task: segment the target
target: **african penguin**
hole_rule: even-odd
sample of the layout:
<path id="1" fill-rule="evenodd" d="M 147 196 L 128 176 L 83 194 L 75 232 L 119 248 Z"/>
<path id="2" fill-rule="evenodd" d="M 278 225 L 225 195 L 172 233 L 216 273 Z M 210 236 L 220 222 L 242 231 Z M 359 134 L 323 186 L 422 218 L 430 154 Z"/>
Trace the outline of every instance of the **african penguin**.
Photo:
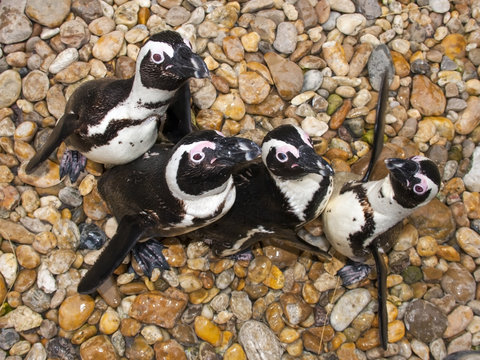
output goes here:
<path id="1" fill-rule="evenodd" d="M 231 210 L 222 219 L 187 236 L 191 238 L 203 240 L 210 244 L 215 255 L 226 256 L 235 254 L 262 240 L 273 239 L 296 246 L 305 250 L 318 252 L 318 249 L 299 241 L 296 232 L 301 226 L 319 216 L 331 194 L 333 170 L 321 156 L 317 155 L 308 136 L 301 128 L 291 125 L 283 125 L 272 130 L 265 137 L 262 144 L 262 160 L 245 164 L 234 172 L 233 178 L 237 189 L 237 198 Z"/>
<path id="2" fill-rule="evenodd" d="M 368 274 L 369 266 L 363 265 L 372 261 L 372 254 L 377 269 L 380 336 L 382 347 L 386 349 L 388 341 L 388 330 L 386 303 L 386 280 L 387 270 L 381 253 L 393 246 L 394 236 L 387 236 L 392 229 L 416 209 L 426 204 L 437 195 L 440 185 L 440 177 L 438 169 L 434 162 L 424 156 L 417 156 L 407 159 L 390 158 L 385 161 L 390 174 L 383 179 L 369 182 L 372 169 L 381 151 L 383 145 L 384 121 L 388 88 L 387 73 L 385 72 L 382 79 L 376 118 L 374 146 L 369 166 L 364 177 L 360 179 L 351 173 L 336 173 L 333 193 L 322 215 L 323 230 L 326 238 L 336 251 L 354 261 L 364 263 L 360 265 L 347 265 L 338 272 L 346 286 L 362 279 Z"/>
<path id="3" fill-rule="evenodd" d="M 171 149 L 156 145 L 139 158 L 128 164 L 116 166 L 106 171 L 100 179 L 98 185 L 99 191 L 119 223 L 117 231 L 98 259 L 82 279 L 78 287 L 79 293 L 91 293 L 114 271 L 137 242 L 154 237 L 171 237 L 186 233 L 207 225 L 221 218 L 233 205 L 236 193 L 232 173 L 234 166 L 240 163 L 251 160 L 260 155 L 260 148 L 250 140 L 234 137 L 224 137 L 221 133 L 209 130 L 190 133 L 186 136 Z"/>
<path id="4" fill-rule="evenodd" d="M 99 163 L 116 165 L 128 163 L 145 153 L 157 140 L 159 124 L 163 119 L 166 112 L 168 116 L 164 125 L 167 137 L 175 141 L 191 131 L 190 116 L 190 94 L 187 80 L 192 77 L 204 78 L 209 76 L 209 72 L 203 60 L 197 54 L 193 53 L 189 42 L 173 31 L 164 31 L 150 37 L 140 50 L 137 59 L 135 76 L 129 79 L 121 80 L 110 78 L 97 79 L 84 83 L 72 94 L 67 103 L 64 114 L 58 121 L 46 143 L 28 163 L 25 170 L 30 173 L 43 161 L 65 140 L 68 147 L 80 152 L 87 158 Z M 68 173 L 74 182 L 84 166 L 86 159 L 75 154 L 63 159 L 61 165 L 61 177 Z"/>

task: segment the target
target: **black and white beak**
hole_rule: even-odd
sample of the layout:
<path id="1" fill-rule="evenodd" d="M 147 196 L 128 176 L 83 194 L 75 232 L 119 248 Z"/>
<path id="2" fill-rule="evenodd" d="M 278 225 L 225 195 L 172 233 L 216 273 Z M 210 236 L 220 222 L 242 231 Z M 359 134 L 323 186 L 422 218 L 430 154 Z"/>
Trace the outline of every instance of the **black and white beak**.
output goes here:
<path id="1" fill-rule="evenodd" d="M 206 78 L 210 77 L 209 71 L 205 63 L 201 57 L 193 52 L 188 46 L 182 45 L 177 48 L 172 59 L 172 63 L 168 70 L 176 75 L 181 78 Z"/>
<path id="2" fill-rule="evenodd" d="M 306 173 L 314 173 L 319 174 L 325 177 L 333 176 L 334 171 L 330 164 L 315 152 L 313 148 L 307 145 L 302 145 L 299 149 L 299 157 L 297 163 Z"/>
<path id="3" fill-rule="evenodd" d="M 213 151 L 213 158 L 210 162 L 216 166 L 230 166 L 233 164 L 252 160 L 258 157 L 261 153 L 260 147 L 250 140 L 236 137 L 223 137 L 217 141 L 217 145 Z"/>
<path id="4" fill-rule="evenodd" d="M 418 173 L 419 169 L 419 165 L 416 161 L 408 159 L 393 158 L 385 159 L 386 166 L 393 176 L 399 180 L 406 182 Z"/>

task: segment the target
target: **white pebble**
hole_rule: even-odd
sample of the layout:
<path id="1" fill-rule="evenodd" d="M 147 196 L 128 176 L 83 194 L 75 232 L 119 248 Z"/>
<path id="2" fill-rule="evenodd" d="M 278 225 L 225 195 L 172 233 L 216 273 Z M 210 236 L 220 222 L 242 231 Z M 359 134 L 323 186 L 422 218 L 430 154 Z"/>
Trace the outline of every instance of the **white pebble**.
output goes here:
<path id="1" fill-rule="evenodd" d="M 359 14 L 344 14 L 339 17 L 336 24 L 338 29 L 345 35 L 356 35 L 364 28 L 366 23 L 366 19 L 363 15 Z"/>
<path id="2" fill-rule="evenodd" d="M 49 67 L 49 72 L 53 74 L 56 74 L 77 60 L 79 56 L 78 52 L 76 48 L 68 48 L 59 53 L 58 55 Z"/>
<path id="3" fill-rule="evenodd" d="M 367 289 L 359 288 L 347 292 L 338 300 L 333 309 L 330 318 L 331 326 L 337 331 L 342 331 L 347 328 L 359 313 L 367 306 L 371 299 L 371 294 Z"/>
<path id="4" fill-rule="evenodd" d="M 42 263 L 39 268 L 37 276 L 37 284 L 38 288 L 48 294 L 55 292 L 57 289 L 57 287 L 55 279 L 48 269 L 46 263 Z"/>
<path id="5" fill-rule="evenodd" d="M 469 191 L 474 192 L 480 192 L 480 146 L 477 146 L 474 151 L 473 156 L 472 165 L 471 163 L 471 168 L 468 173 L 464 176 L 463 180 L 466 187 Z"/>
<path id="6" fill-rule="evenodd" d="M 0 272 L 3 276 L 6 282 L 8 287 L 12 287 L 16 279 L 16 277 L 18 266 L 14 253 L 5 253 L 0 256 Z"/>
<path id="7" fill-rule="evenodd" d="M 302 128 L 309 136 L 314 137 L 319 137 L 323 135 L 327 130 L 328 132 L 328 124 L 316 118 L 311 116 L 308 116 L 302 121 L 301 126 Z"/>

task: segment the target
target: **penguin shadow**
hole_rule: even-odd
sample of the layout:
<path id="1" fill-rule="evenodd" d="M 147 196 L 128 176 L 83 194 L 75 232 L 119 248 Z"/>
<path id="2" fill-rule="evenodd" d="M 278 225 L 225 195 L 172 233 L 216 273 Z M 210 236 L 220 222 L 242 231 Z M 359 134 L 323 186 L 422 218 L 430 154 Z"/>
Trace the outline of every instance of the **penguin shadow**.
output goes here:
<path id="1" fill-rule="evenodd" d="M 403 220 L 418 208 L 426 204 L 437 195 L 440 185 L 440 175 L 437 167 L 428 157 L 416 156 L 404 159 L 388 157 L 392 148 L 383 151 L 385 120 L 388 92 L 388 70 L 382 73 L 376 113 L 373 145 L 369 161 L 363 176 L 352 173 L 336 172 L 334 179 L 333 193 L 321 217 L 324 236 L 331 246 L 332 252 L 348 258 L 347 264 L 337 272 L 346 287 L 359 282 L 366 278 L 371 269 L 372 260 L 375 265 L 377 276 L 379 332 L 380 345 L 386 351 L 388 342 L 387 285 L 386 286 L 387 269 L 384 258 L 385 254 L 393 247 L 403 227 Z M 357 170 L 365 169 L 365 164 L 363 160 L 358 166 Z M 384 158 L 383 164 L 378 162 L 380 157 Z"/>

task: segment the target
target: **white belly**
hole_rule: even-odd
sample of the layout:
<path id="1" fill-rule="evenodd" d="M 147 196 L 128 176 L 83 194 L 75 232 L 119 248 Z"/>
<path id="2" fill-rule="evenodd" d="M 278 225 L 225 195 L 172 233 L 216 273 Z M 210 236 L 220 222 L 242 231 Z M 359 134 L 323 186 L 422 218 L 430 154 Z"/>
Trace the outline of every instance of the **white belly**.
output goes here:
<path id="1" fill-rule="evenodd" d="M 107 144 L 102 146 L 93 148 L 88 152 L 83 154 L 89 159 L 99 163 L 117 165 L 124 164 L 134 160 L 142 155 L 153 146 L 156 141 L 158 134 L 156 117 L 152 117 L 136 126 L 129 126 L 119 131 L 116 137 Z"/>

